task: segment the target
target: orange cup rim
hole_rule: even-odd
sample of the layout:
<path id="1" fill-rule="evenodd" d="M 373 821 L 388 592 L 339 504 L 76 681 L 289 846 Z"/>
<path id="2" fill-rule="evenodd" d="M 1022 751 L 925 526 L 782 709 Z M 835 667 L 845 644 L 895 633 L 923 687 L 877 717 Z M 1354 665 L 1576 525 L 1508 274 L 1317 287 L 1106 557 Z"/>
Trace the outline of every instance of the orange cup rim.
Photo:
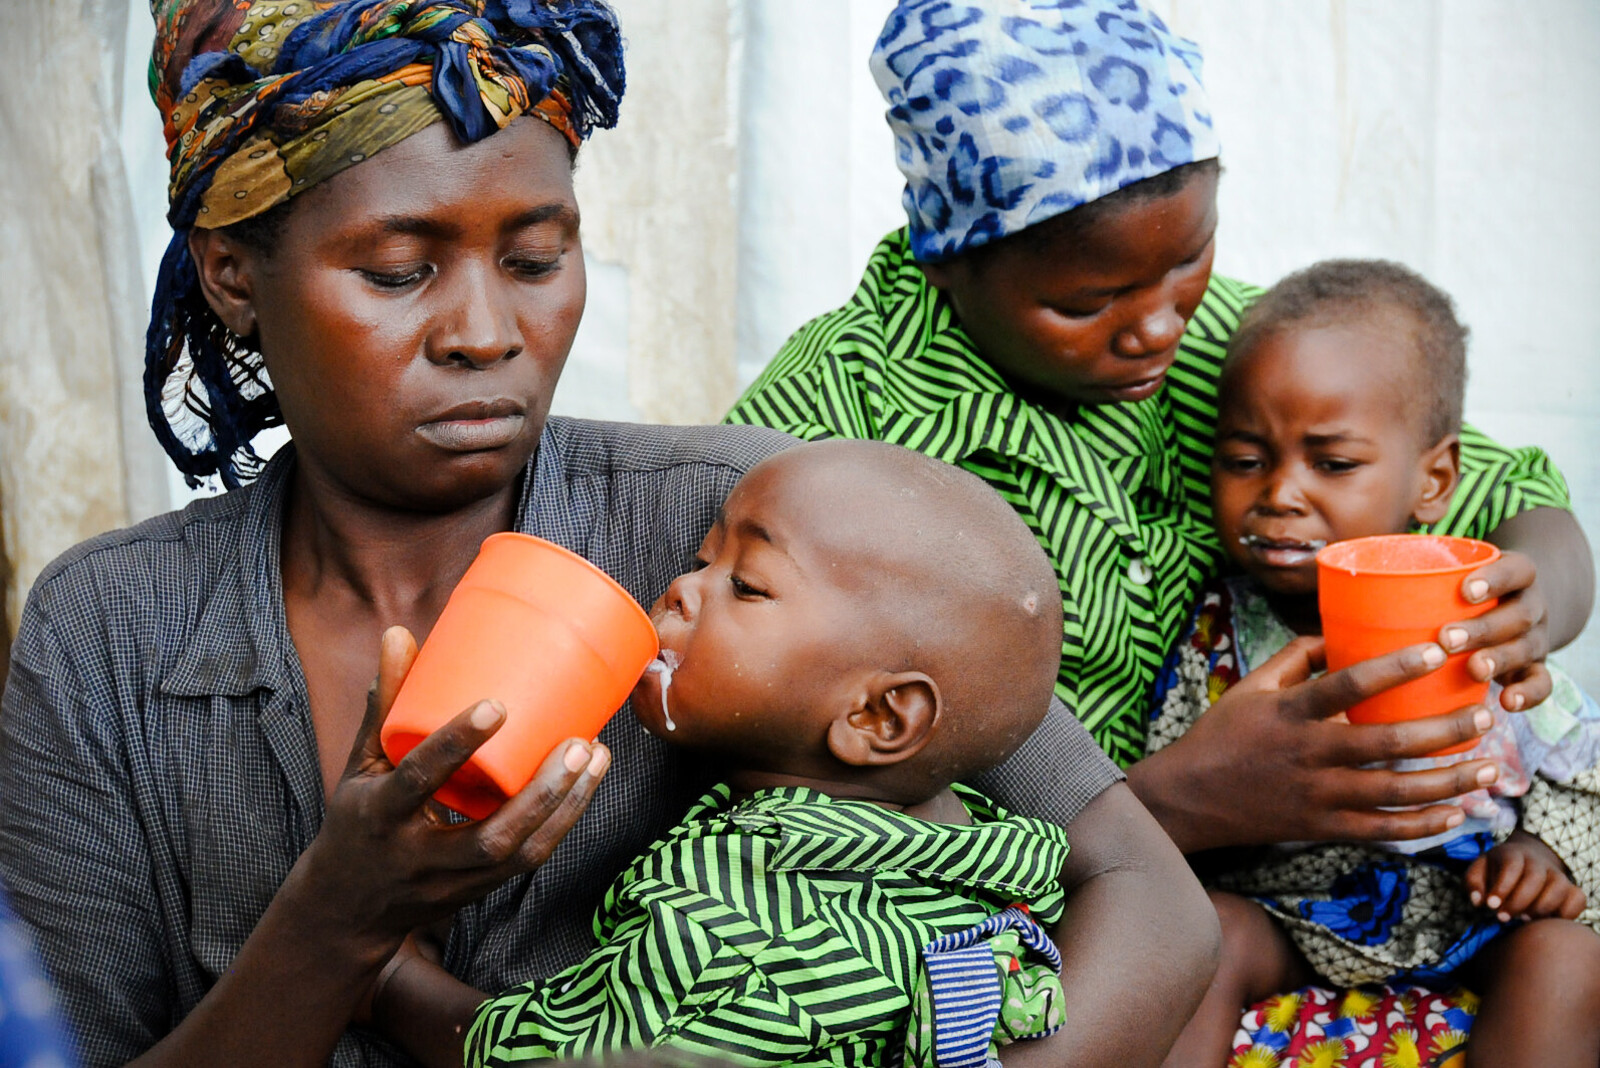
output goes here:
<path id="1" fill-rule="evenodd" d="M 654 625 L 648 613 L 626 588 L 596 564 L 579 554 L 556 543 L 537 536 L 514 531 L 505 531 L 488 536 L 483 544 L 499 540 L 510 540 L 530 543 L 546 550 L 552 550 L 557 554 L 581 565 L 604 581 L 612 590 L 621 596 L 628 607 L 654 632 Z"/>
<path id="2" fill-rule="evenodd" d="M 1319 566 L 1333 570 L 1377 577 L 1404 577 L 1454 574 L 1468 572 L 1488 565 L 1501 558 L 1501 549 L 1491 543 L 1477 539 L 1456 536 L 1429 534 L 1391 534 L 1349 539 L 1329 544 L 1317 552 L 1315 559 Z M 1343 547 L 1415 538 L 1426 538 L 1440 542 L 1485 547 L 1490 551 L 1480 560 L 1433 568 L 1375 569 L 1336 562 L 1335 558 Z"/>

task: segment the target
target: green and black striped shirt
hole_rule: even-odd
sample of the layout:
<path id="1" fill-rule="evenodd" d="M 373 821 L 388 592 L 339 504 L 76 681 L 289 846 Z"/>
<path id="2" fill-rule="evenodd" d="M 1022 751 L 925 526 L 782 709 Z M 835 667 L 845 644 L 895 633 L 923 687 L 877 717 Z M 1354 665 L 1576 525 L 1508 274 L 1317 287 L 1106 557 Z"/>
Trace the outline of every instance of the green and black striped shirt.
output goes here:
<path id="1" fill-rule="evenodd" d="M 1124 766 L 1142 757 L 1151 685 L 1203 582 L 1218 571 L 1223 558 L 1211 524 L 1209 485 L 1219 371 L 1227 341 L 1259 289 L 1215 275 L 1187 330 L 1165 389 L 1142 403 L 1080 407 L 1067 418 L 1025 401 L 978 355 L 941 293 L 929 286 L 909 253 L 903 229 L 879 243 L 854 296 L 844 307 L 816 318 L 796 332 L 726 418 L 728 422 L 771 426 L 805 439 L 839 436 L 891 441 L 971 470 L 993 485 L 1025 519 L 1055 563 L 1065 608 L 1062 660 L 1056 691 L 1112 757 Z M 1565 482 L 1539 449 L 1507 450 L 1468 426 L 1462 433 L 1462 481 L 1448 516 L 1429 530 L 1481 538 L 1512 514 L 1537 506 L 1569 507 Z"/>
<path id="2" fill-rule="evenodd" d="M 808 788 L 771 788 L 731 807 L 726 785 L 700 799 L 682 823 L 631 865 L 611 888 L 595 923 L 599 947 L 585 962 L 508 992 L 481 1005 L 466 1042 L 466 1065 L 485 1066 L 662 1046 L 736 1065 L 875 1066 L 897 1058 L 908 1024 L 921 947 L 941 936 L 971 927 L 1016 902 L 1027 904 L 1041 925 L 1058 921 L 1065 905 L 1059 878 L 1068 850 L 1064 830 L 1052 824 L 1008 814 L 972 790 L 954 786 L 973 817 L 970 827 L 933 823 L 862 802 L 834 800 Z"/>

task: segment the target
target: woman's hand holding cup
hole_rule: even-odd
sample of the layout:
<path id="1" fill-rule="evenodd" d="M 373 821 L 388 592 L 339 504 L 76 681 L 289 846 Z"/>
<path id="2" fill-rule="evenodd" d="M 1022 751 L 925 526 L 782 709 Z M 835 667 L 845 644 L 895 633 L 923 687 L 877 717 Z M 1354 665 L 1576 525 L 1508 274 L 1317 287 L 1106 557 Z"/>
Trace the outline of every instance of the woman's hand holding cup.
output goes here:
<path id="1" fill-rule="evenodd" d="M 418 651 L 408 631 L 394 626 L 383 635 L 379 677 L 369 697 L 367 714 L 342 780 L 329 801 L 322 830 L 289 878 L 306 885 L 303 899 L 330 919 L 338 934 L 366 933 L 385 960 L 407 933 L 480 898 L 509 879 L 542 865 L 584 811 L 609 763 L 610 755 L 605 746 L 575 738 L 555 748 L 529 784 L 490 816 L 477 822 L 453 823 L 432 796 L 504 723 L 505 711 L 497 702 L 484 701 L 464 710 L 417 745 L 395 766 L 385 757 L 379 738 L 380 728 Z"/>
<path id="2" fill-rule="evenodd" d="M 1460 823 L 1463 813 L 1448 800 L 1493 782 L 1499 775 L 1492 761 L 1476 760 L 1418 771 L 1399 772 L 1371 765 L 1421 756 L 1476 739 L 1493 725 L 1493 715 L 1480 705 L 1406 722 L 1363 725 L 1346 723 L 1341 713 L 1356 703 L 1437 669 L 1447 658 L 1438 644 L 1419 644 L 1312 679 L 1325 665 L 1322 639 L 1300 637 L 1225 692 L 1182 738 L 1130 768 L 1130 783 L 1186 853 L 1215 847 L 1318 840 L 1403 840 L 1439 834 Z"/>
<path id="3" fill-rule="evenodd" d="M 1551 680 L 1544 662 L 1550 651 L 1549 607 L 1540 589 L 1534 560 L 1522 553 L 1504 549 L 1499 559 L 1467 575 L 1462 583 L 1462 597 L 1469 603 L 1478 604 L 1498 599 L 1498 605 L 1478 617 L 1446 624 L 1440 631 L 1440 644 L 1449 652 L 1475 651 L 1468 661 L 1468 671 L 1480 681 L 1497 680 L 1503 686 L 1499 702 L 1508 711 L 1521 711 L 1545 701 L 1551 691 Z"/>

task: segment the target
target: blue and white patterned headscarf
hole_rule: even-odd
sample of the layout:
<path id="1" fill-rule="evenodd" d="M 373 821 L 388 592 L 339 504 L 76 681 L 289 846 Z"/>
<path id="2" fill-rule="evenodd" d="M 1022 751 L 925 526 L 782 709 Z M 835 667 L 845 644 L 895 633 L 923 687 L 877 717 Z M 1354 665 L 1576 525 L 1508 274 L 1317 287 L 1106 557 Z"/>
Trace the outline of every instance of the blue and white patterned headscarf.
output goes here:
<path id="1" fill-rule="evenodd" d="M 884 26 L 869 65 L 890 106 L 886 117 L 895 136 L 914 257 L 923 263 L 947 259 L 1178 166 L 1218 156 L 1219 145 L 1200 78 L 1199 46 L 1177 36 L 1134 0 L 900 0 Z"/>

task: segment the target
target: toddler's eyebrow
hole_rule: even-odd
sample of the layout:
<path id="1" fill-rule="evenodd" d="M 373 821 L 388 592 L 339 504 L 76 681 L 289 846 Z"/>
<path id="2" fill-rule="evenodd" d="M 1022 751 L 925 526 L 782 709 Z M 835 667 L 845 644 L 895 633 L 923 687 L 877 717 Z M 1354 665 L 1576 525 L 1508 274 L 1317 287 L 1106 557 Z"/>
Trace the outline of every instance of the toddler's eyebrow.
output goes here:
<path id="1" fill-rule="evenodd" d="M 1364 436 L 1346 431 L 1333 431 L 1324 433 L 1309 433 L 1305 435 L 1303 440 L 1308 444 L 1315 446 L 1333 445 L 1353 442 L 1370 443 L 1370 439 Z"/>
<path id="2" fill-rule="evenodd" d="M 741 532 L 772 545 L 776 546 L 775 540 L 769 531 L 762 525 L 753 519 L 745 518 L 738 525 Z"/>
<path id="3" fill-rule="evenodd" d="M 748 517 L 741 520 L 737 525 L 738 531 L 777 547 L 775 540 L 769 530 L 757 521 Z M 719 506 L 715 513 L 713 527 L 725 527 L 727 522 L 724 507 Z"/>

